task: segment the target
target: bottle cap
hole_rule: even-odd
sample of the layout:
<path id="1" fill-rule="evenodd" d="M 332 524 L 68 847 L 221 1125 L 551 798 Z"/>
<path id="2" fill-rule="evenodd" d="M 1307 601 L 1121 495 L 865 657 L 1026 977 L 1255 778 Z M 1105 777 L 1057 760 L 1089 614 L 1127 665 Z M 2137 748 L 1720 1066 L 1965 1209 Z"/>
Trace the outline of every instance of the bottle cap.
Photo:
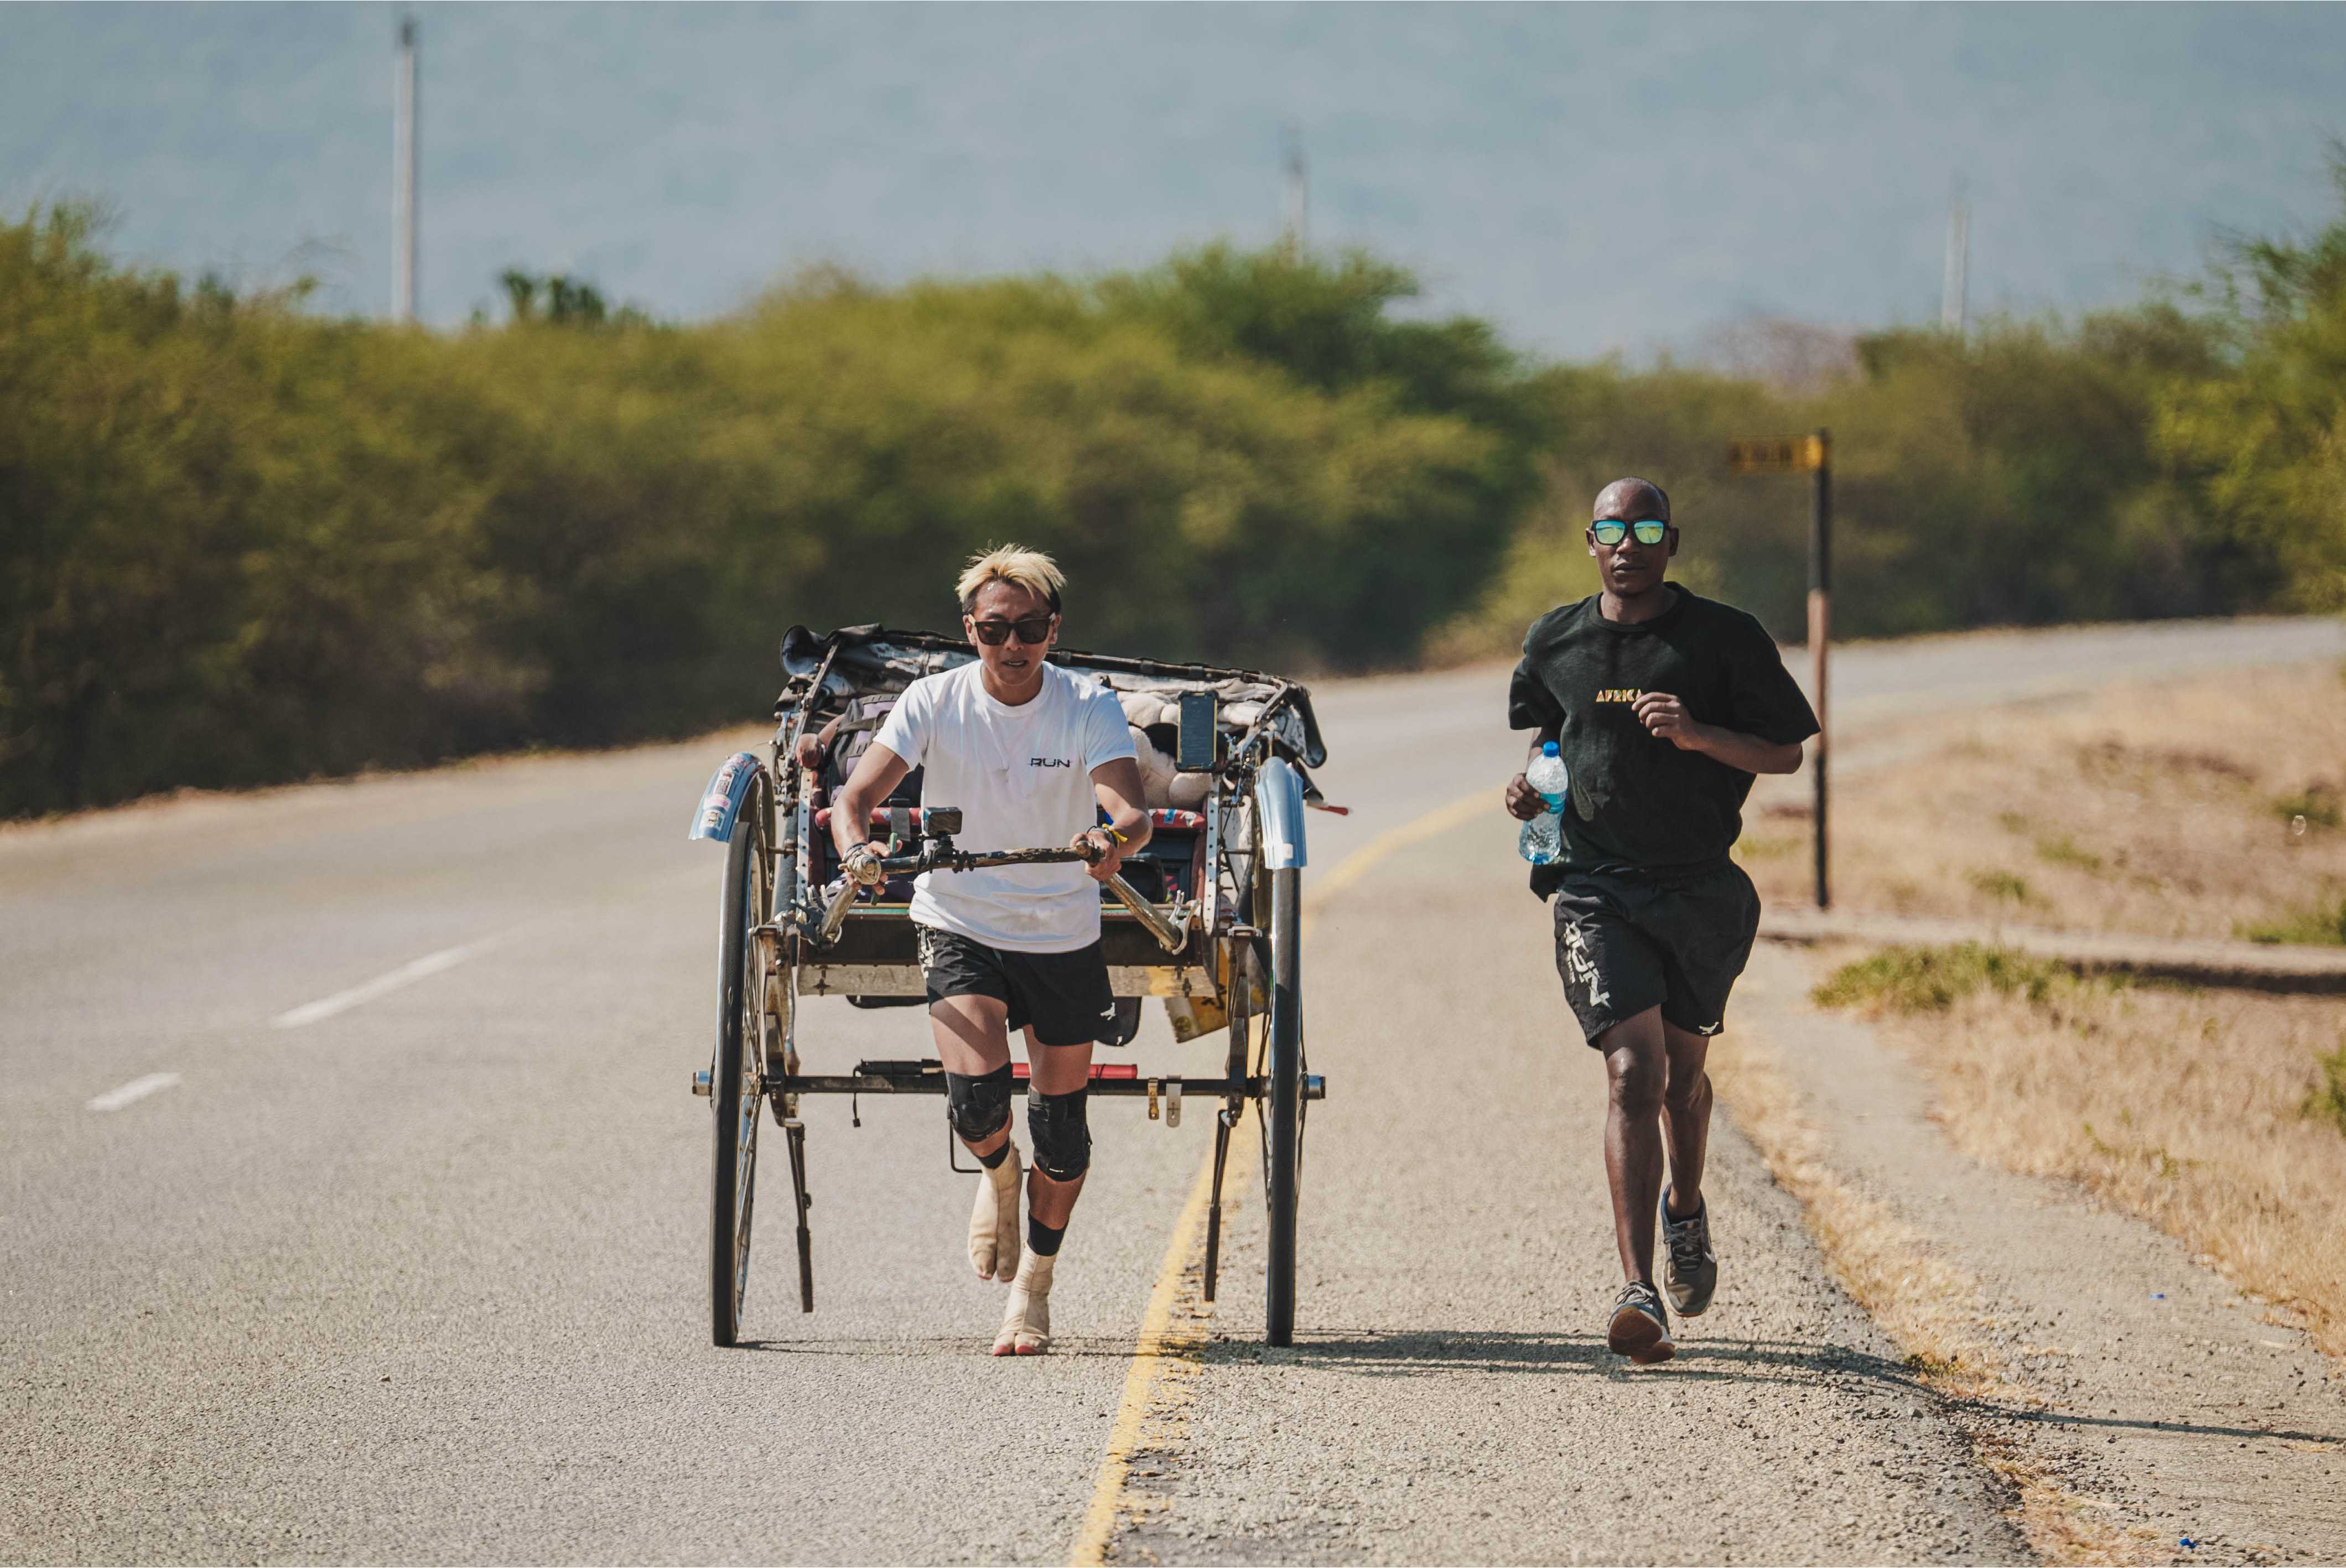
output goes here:
<path id="1" fill-rule="evenodd" d="M 1559 756 L 1558 744 L 1554 741 L 1544 742 L 1542 749 L 1545 756 Z"/>

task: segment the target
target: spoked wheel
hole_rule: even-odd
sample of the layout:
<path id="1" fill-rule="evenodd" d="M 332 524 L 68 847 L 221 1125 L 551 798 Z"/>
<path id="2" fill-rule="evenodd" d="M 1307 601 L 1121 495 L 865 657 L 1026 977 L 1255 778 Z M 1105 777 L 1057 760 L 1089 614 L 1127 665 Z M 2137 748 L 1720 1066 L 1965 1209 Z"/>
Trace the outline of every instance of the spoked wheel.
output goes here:
<path id="1" fill-rule="evenodd" d="M 769 812 L 762 781 L 745 803 L 729 842 L 720 917 L 720 1011 L 712 1072 L 713 1143 L 710 1273 L 713 1342 L 723 1348 L 737 1343 L 750 1248 L 758 1124 L 762 1085 L 767 990 L 762 945 L 750 934 L 770 917 L 772 862 L 766 851 Z"/>
<path id="2" fill-rule="evenodd" d="M 1302 1104 L 1302 1031 L 1300 992 L 1300 870 L 1290 868 L 1264 872 L 1258 882 L 1258 920 L 1267 935 L 1270 960 L 1264 1039 L 1267 1091 L 1262 1105 L 1262 1139 L 1268 1233 L 1265 1309 L 1267 1343 L 1284 1347 L 1293 1341 L 1298 1199 L 1300 1184 Z"/>

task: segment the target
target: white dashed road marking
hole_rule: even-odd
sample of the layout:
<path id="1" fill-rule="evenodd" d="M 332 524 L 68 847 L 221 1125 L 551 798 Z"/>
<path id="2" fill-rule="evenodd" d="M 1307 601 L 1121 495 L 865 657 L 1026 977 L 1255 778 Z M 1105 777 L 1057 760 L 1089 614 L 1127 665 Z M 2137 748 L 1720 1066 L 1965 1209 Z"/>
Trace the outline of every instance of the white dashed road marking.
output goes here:
<path id="1" fill-rule="evenodd" d="M 148 1074 L 87 1101 L 87 1109 L 98 1112 L 109 1112 L 120 1109 L 152 1094 L 179 1084 L 183 1080 L 178 1073 Z"/>
<path id="2" fill-rule="evenodd" d="M 360 985 L 287 1011 L 270 1021 L 273 1028 L 287 1029 L 300 1027 L 321 1021 L 365 1003 L 423 978 L 446 971 L 517 934 L 520 927 L 469 943 L 433 952 Z"/>

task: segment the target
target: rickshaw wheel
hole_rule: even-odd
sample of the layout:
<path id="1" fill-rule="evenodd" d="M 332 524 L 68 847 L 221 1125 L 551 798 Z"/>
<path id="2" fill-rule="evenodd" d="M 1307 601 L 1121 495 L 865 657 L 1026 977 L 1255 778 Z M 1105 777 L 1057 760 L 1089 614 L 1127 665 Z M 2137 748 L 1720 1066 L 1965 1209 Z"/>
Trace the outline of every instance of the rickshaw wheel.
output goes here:
<path id="1" fill-rule="evenodd" d="M 1267 1344 L 1287 1347 L 1293 1336 L 1302 1103 L 1302 1036 L 1300 983 L 1300 870 L 1290 868 L 1266 873 L 1270 970 L 1266 1025 L 1267 1092 L 1263 1102 L 1265 1182 L 1268 1230 L 1265 1309 Z"/>
<path id="2" fill-rule="evenodd" d="M 712 1074 L 713 1157 L 711 1196 L 710 1273 L 713 1343 L 723 1348 L 737 1344 L 750 1250 L 758 1123 L 762 1087 L 764 986 L 761 947 L 750 933 L 770 917 L 772 860 L 766 855 L 768 801 L 762 781 L 745 802 L 729 843 L 720 913 L 720 1011 Z"/>

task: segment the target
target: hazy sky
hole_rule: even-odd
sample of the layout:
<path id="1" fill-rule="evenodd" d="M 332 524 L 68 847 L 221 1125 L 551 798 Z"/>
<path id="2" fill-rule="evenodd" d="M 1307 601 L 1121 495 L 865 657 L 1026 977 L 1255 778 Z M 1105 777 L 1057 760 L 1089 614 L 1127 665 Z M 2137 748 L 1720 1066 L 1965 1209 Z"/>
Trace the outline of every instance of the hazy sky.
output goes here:
<path id="1" fill-rule="evenodd" d="M 2331 215 L 2322 138 L 2346 130 L 2346 6 L 1321 5 L 423 5 L 423 314 L 459 321 L 508 264 L 586 274 L 610 296 L 688 319 L 725 311 L 793 265 L 835 260 L 882 277 L 1139 264 L 1213 236 L 1268 242 L 1280 219 L 1280 127 L 1299 126 L 1309 155 L 1314 245 L 1363 244 L 1421 270 L 1435 307 L 1491 314 L 1519 341 L 1570 355 L 1693 342 L 1708 327 L 1756 311 L 1859 326 L 1936 317 L 1950 178 L 1964 175 L 1973 199 L 1974 301 L 1988 307 L 2073 309 L 2132 299 L 2147 275 L 2194 269 L 2212 226 L 2310 226 Z M 353 5 L 0 5 L 0 202 L 12 211 L 65 194 L 99 195 L 120 214 L 111 243 L 138 260 L 260 280 L 321 271 L 331 308 L 380 314 L 390 296 L 392 45 L 399 7 Z"/>

